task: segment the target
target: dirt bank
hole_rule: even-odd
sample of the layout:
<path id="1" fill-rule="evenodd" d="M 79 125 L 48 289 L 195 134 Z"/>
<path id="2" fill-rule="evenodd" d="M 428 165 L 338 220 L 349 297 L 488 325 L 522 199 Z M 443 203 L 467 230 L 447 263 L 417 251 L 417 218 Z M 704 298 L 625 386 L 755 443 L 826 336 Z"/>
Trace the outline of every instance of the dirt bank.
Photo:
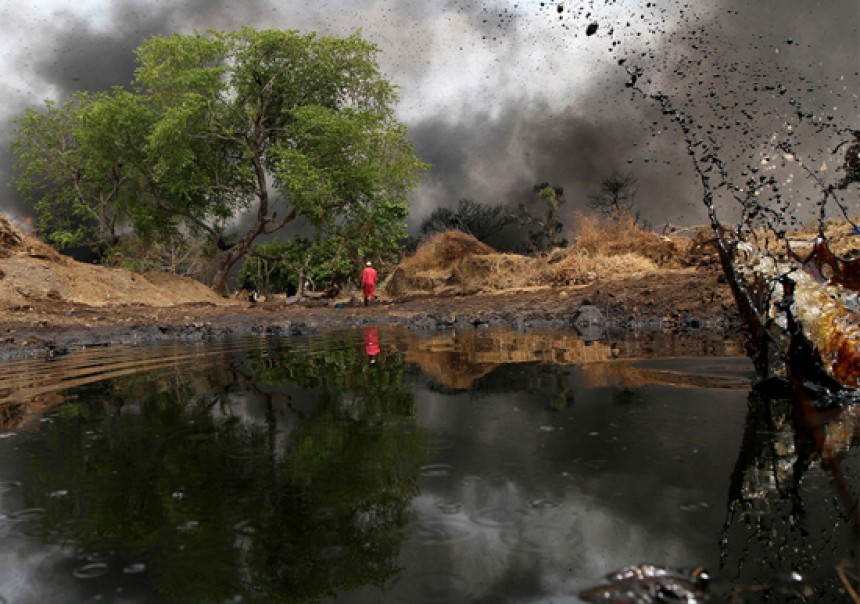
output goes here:
<path id="1" fill-rule="evenodd" d="M 585 244 L 537 258 L 500 254 L 462 233 L 450 232 L 436 237 L 389 272 L 389 279 L 380 287 L 380 301 L 368 308 L 356 303 L 348 291 L 336 300 L 313 299 L 286 305 L 284 297 L 252 305 L 246 299 L 224 298 L 195 280 L 168 274 L 135 274 L 126 270 L 76 262 L 22 231 L 0 215 L 0 359 L 60 352 L 87 346 L 123 345 L 171 340 L 198 340 L 257 334 L 301 334 L 368 324 L 402 324 L 416 330 L 469 329 L 488 327 L 575 329 L 586 337 L 608 327 L 623 330 L 707 330 L 736 338 L 739 324 L 728 287 L 721 281 L 718 266 L 682 240 L 627 230 L 615 237 L 611 251 L 589 250 Z M 595 232 L 593 239 L 606 245 L 605 233 Z"/>
<path id="2" fill-rule="evenodd" d="M 180 339 L 191 340 L 259 334 L 301 334 L 368 324 L 402 324 L 413 329 L 432 330 L 442 328 L 473 329 L 488 326 L 505 326 L 517 329 L 540 328 L 576 329 L 585 334 L 604 327 L 632 330 L 708 331 L 737 336 L 739 323 L 728 288 L 721 282 L 717 269 L 671 269 L 635 277 L 578 285 L 551 287 L 543 286 L 462 296 L 424 296 L 401 302 L 381 302 L 370 307 L 336 304 L 320 300 L 286 305 L 281 301 L 256 304 L 233 300 L 182 302 L 161 307 L 138 303 L 95 306 L 44 297 L 32 298 L 24 303 L 7 304 L 0 320 L 0 359 L 45 354 L 52 348 L 71 349 L 87 346 L 131 344 Z"/>

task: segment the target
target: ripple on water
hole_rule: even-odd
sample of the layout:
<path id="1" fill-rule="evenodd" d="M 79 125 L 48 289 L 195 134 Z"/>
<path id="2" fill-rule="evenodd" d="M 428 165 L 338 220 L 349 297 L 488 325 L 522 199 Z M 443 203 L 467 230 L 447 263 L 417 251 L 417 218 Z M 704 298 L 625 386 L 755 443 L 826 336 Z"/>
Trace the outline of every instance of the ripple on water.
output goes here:
<path id="1" fill-rule="evenodd" d="M 89 553 L 83 554 L 80 556 L 80 560 L 88 563 L 92 563 L 97 562 L 106 563 L 110 558 L 110 553 L 104 552 L 94 551 Z"/>
<path id="2" fill-rule="evenodd" d="M 528 502 L 528 507 L 536 510 L 556 508 L 560 506 L 560 502 L 551 500 L 541 499 L 535 499 Z"/>
<path id="3" fill-rule="evenodd" d="M 67 538 L 74 538 L 80 533 L 82 522 L 79 518 L 74 518 L 55 523 L 46 533 L 49 537 L 57 539 Z"/>
<path id="4" fill-rule="evenodd" d="M 429 572 L 421 574 L 404 576 L 395 588 L 395 596 L 399 601 L 417 604 L 445 604 L 469 599 L 469 581 L 460 575 L 446 572 Z"/>
<path id="5" fill-rule="evenodd" d="M 323 548 L 320 552 L 320 558 L 324 560 L 332 560 L 336 559 L 341 558 L 347 554 L 349 550 L 346 546 L 336 545 L 331 545 Z"/>
<path id="6" fill-rule="evenodd" d="M 709 509 L 711 507 L 707 502 L 701 501 L 688 504 L 682 504 L 679 506 L 682 511 L 687 512 L 693 512 L 701 510 Z"/>
<path id="7" fill-rule="evenodd" d="M 423 445 L 426 450 L 434 452 L 453 448 L 454 444 L 453 440 L 447 437 L 435 435 L 437 436 L 431 436 L 426 439 Z"/>
<path id="8" fill-rule="evenodd" d="M 247 449 L 234 449 L 226 455 L 231 459 L 242 461 L 250 461 L 255 459 L 259 456 L 257 452 L 253 450 Z"/>
<path id="9" fill-rule="evenodd" d="M 444 517 L 425 520 L 418 524 L 415 534 L 422 545 L 446 545 L 464 542 L 474 538 L 478 532 L 476 527 L 465 519 L 453 517 Z"/>
<path id="10" fill-rule="evenodd" d="M 190 520 L 177 525 L 177 529 L 181 531 L 188 531 L 193 530 L 199 527 L 199 521 L 194 520 Z"/>
<path id="11" fill-rule="evenodd" d="M 315 511 L 314 515 L 316 519 L 321 520 L 331 520 L 337 517 L 337 510 L 333 507 L 321 507 Z"/>
<path id="12" fill-rule="evenodd" d="M 462 504 L 452 501 L 444 500 L 437 503 L 437 507 L 442 513 L 447 514 L 455 514 L 459 513 L 462 509 Z"/>
<path id="13" fill-rule="evenodd" d="M 236 523 L 233 528 L 237 533 L 245 535 L 252 535 L 256 533 L 256 529 L 253 525 L 251 520 L 243 520 Z"/>
<path id="14" fill-rule="evenodd" d="M 0 482 L 0 493 L 3 493 L 11 491 L 22 486 L 22 483 L 17 481 L 8 481 L 4 482 Z"/>
<path id="15" fill-rule="evenodd" d="M 571 526 L 561 526 L 555 523 L 541 523 L 539 524 L 526 524 L 524 528 L 512 528 L 503 530 L 500 534 L 500 539 L 502 543 L 513 550 L 534 553 L 546 554 L 557 553 L 561 555 L 569 555 L 572 549 L 578 548 L 584 540 L 580 531 Z"/>
<path id="16" fill-rule="evenodd" d="M 447 464 L 430 464 L 422 467 L 420 471 L 421 476 L 428 477 L 445 477 L 450 475 L 453 468 Z"/>
<path id="17" fill-rule="evenodd" d="M 12 513 L 7 516 L 7 519 L 12 522 L 29 522 L 41 519 L 44 517 L 46 512 L 44 508 L 35 507 L 20 510 Z"/>
<path id="18" fill-rule="evenodd" d="M 146 567 L 145 563 L 139 562 L 141 563 L 134 563 L 130 564 L 123 569 L 123 574 L 139 574 L 145 572 Z"/>
<path id="19" fill-rule="evenodd" d="M 100 577 L 108 573 L 108 567 L 107 563 L 101 562 L 95 562 L 93 563 L 89 563 L 74 569 L 73 576 L 80 579 L 90 579 Z"/>
<path id="20" fill-rule="evenodd" d="M 474 523 L 481 526 L 493 528 L 507 527 L 513 525 L 516 517 L 515 513 L 508 509 L 495 507 L 487 507 L 476 510 L 470 517 Z"/>

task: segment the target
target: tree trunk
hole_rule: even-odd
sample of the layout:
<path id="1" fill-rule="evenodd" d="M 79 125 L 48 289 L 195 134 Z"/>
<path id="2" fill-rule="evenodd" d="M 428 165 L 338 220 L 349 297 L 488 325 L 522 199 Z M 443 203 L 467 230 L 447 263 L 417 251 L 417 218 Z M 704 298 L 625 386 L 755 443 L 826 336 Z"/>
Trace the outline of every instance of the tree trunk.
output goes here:
<path id="1" fill-rule="evenodd" d="M 212 288 L 219 293 L 227 293 L 227 285 L 229 273 L 236 262 L 246 256 L 254 241 L 264 230 L 266 223 L 266 218 L 258 212 L 258 217 L 256 222 L 237 243 L 224 252 L 220 265 L 213 279 Z"/>
<path id="2" fill-rule="evenodd" d="M 262 162 L 261 156 L 258 152 L 253 160 L 254 169 L 257 186 L 257 196 L 259 205 L 257 210 L 256 221 L 235 245 L 226 250 L 220 265 L 213 279 L 212 288 L 220 293 L 227 293 L 227 284 L 229 273 L 236 262 L 246 256 L 256 238 L 266 230 L 267 225 L 274 221 L 274 216 L 269 217 L 268 196 L 268 190 L 266 182 L 266 174 Z"/>
<path id="3" fill-rule="evenodd" d="M 302 298 L 305 293 L 305 288 L 306 272 L 304 267 L 299 270 L 298 275 L 298 280 L 299 282 L 297 288 L 297 297 Z"/>
<path id="4" fill-rule="evenodd" d="M 226 252 L 213 279 L 212 288 L 216 291 L 223 294 L 229 293 L 227 287 L 229 272 L 238 260 L 242 258 L 247 250 L 245 250 L 240 253 L 233 253 L 236 248 L 232 248 Z"/>

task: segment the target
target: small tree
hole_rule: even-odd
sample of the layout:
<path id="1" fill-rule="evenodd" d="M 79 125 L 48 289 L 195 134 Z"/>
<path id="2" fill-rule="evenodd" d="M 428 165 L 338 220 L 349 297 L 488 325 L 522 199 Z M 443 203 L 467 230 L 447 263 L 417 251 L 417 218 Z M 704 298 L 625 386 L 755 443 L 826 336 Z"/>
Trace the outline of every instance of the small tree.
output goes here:
<path id="1" fill-rule="evenodd" d="M 528 233 L 531 247 L 534 251 L 546 251 L 555 247 L 560 247 L 566 245 L 566 241 L 561 235 L 563 226 L 560 220 L 560 207 L 565 201 L 563 189 L 559 187 L 554 187 L 545 181 L 534 186 L 534 190 L 546 205 L 546 210 L 542 217 L 533 215 L 524 204 L 520 203 L 517 213 L 513 216 L 521 225 L 533 227 Z"/>
<path id="2" fill-rule="evenodd" d="M 515 218 L 506 212 L 504 206 L 491 206 L 461 197 L 455 210 L 443 207 L 435 209 L 422 223 L 420 229 L 421 233 L 427 236 L 440 232 L 452 230 L 459 230 L 472 235 L 480 241 L 485 241 L 490 237 L 498 233 L 507 226 L 516 222 Z"/>
<path id="3" fill-rule="evenodd" d="M 589 207 L 603 217 L 616 218 L 633 213 L 634 204 L 637 191 L 637 180 L 632 174 L 624 174 L 613 171 L 601 180 L 598 189 L 588 194 L 587 198 Z"/>

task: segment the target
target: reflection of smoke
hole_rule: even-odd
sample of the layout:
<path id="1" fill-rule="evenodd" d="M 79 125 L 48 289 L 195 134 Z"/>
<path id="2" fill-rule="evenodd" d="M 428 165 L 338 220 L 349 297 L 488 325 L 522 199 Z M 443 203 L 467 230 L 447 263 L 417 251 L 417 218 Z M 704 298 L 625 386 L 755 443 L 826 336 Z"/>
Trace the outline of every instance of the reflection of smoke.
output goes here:
<path id="1" fill-rule="evenodd" d="M 761 123 L 779 124 L 783 114 L 776 111 L 792 97 L 815 112 L 834 113 L 837 120 L 858 122 L 858 16 L 856 0 L 832 0 L 820 11 L 801 0 L 780 3 L 778 14 L 768 3 L 742 2 L 641 3 L 637 8 L 605 1 L 525 3 L 521 6 L 499 0 L 475 3 L 452 0 L 442 4 L 385 0 L 304 3 L 263 0 L 239 3 L 199 0 L 178 4 L 128 0 L 99 15 L 57 13 L 45 21 L 25 21 L 27 13 L 6 9 L 2 16 L 17 51 L 3 58 L 21 84 L 0 83 L 7 104 L 1 117 L 9 118 L 48 95 L 60 99 L 76 89 L 94 90 L 129 84 L 133 71 L 133 49 L 149 35 L 231 28 L 240 25 L 310 29 L 341 35 L 358 28 L 381 47 L 381 67 L 401 88 L 400 114 L 410 126 L 418 152 L 435 167 L 417 193 L 411 221 L 416 224 L 434 208 L 466 196 L 482 203 L 517 203 L 531 197 L 533 184 L 546 180 L 564 188 L 570 211 L 582 207 L 586 196 L 610 170 L 628 171 L 639 179 L 639 208 L 650 221 L 697 222 L 703 218 L 695 182 L 676 132 L 666 132 L 655 107 L 624 89 L 625 72 L 616 62 L 623 57 L 646 70 L 641 83 L 671 93 L 695 109 L 717 94 L 723 116 L 705 127 L 734 126 L 734 115 L 764 131 Z M 760 145 L 763 141 L 742 130 L 717 130 L 725 145 Z M 0 154 L 0 176 L 10 176 L 11 156 Z M 681 57 L 694 60 L 683 74 L 673 70 Z M 765 83 L 782 84 L 786 91 L 755 89 Z M 586 26 L 593 21 L 600 25 L 594 35 L 586 36 Z"/>

